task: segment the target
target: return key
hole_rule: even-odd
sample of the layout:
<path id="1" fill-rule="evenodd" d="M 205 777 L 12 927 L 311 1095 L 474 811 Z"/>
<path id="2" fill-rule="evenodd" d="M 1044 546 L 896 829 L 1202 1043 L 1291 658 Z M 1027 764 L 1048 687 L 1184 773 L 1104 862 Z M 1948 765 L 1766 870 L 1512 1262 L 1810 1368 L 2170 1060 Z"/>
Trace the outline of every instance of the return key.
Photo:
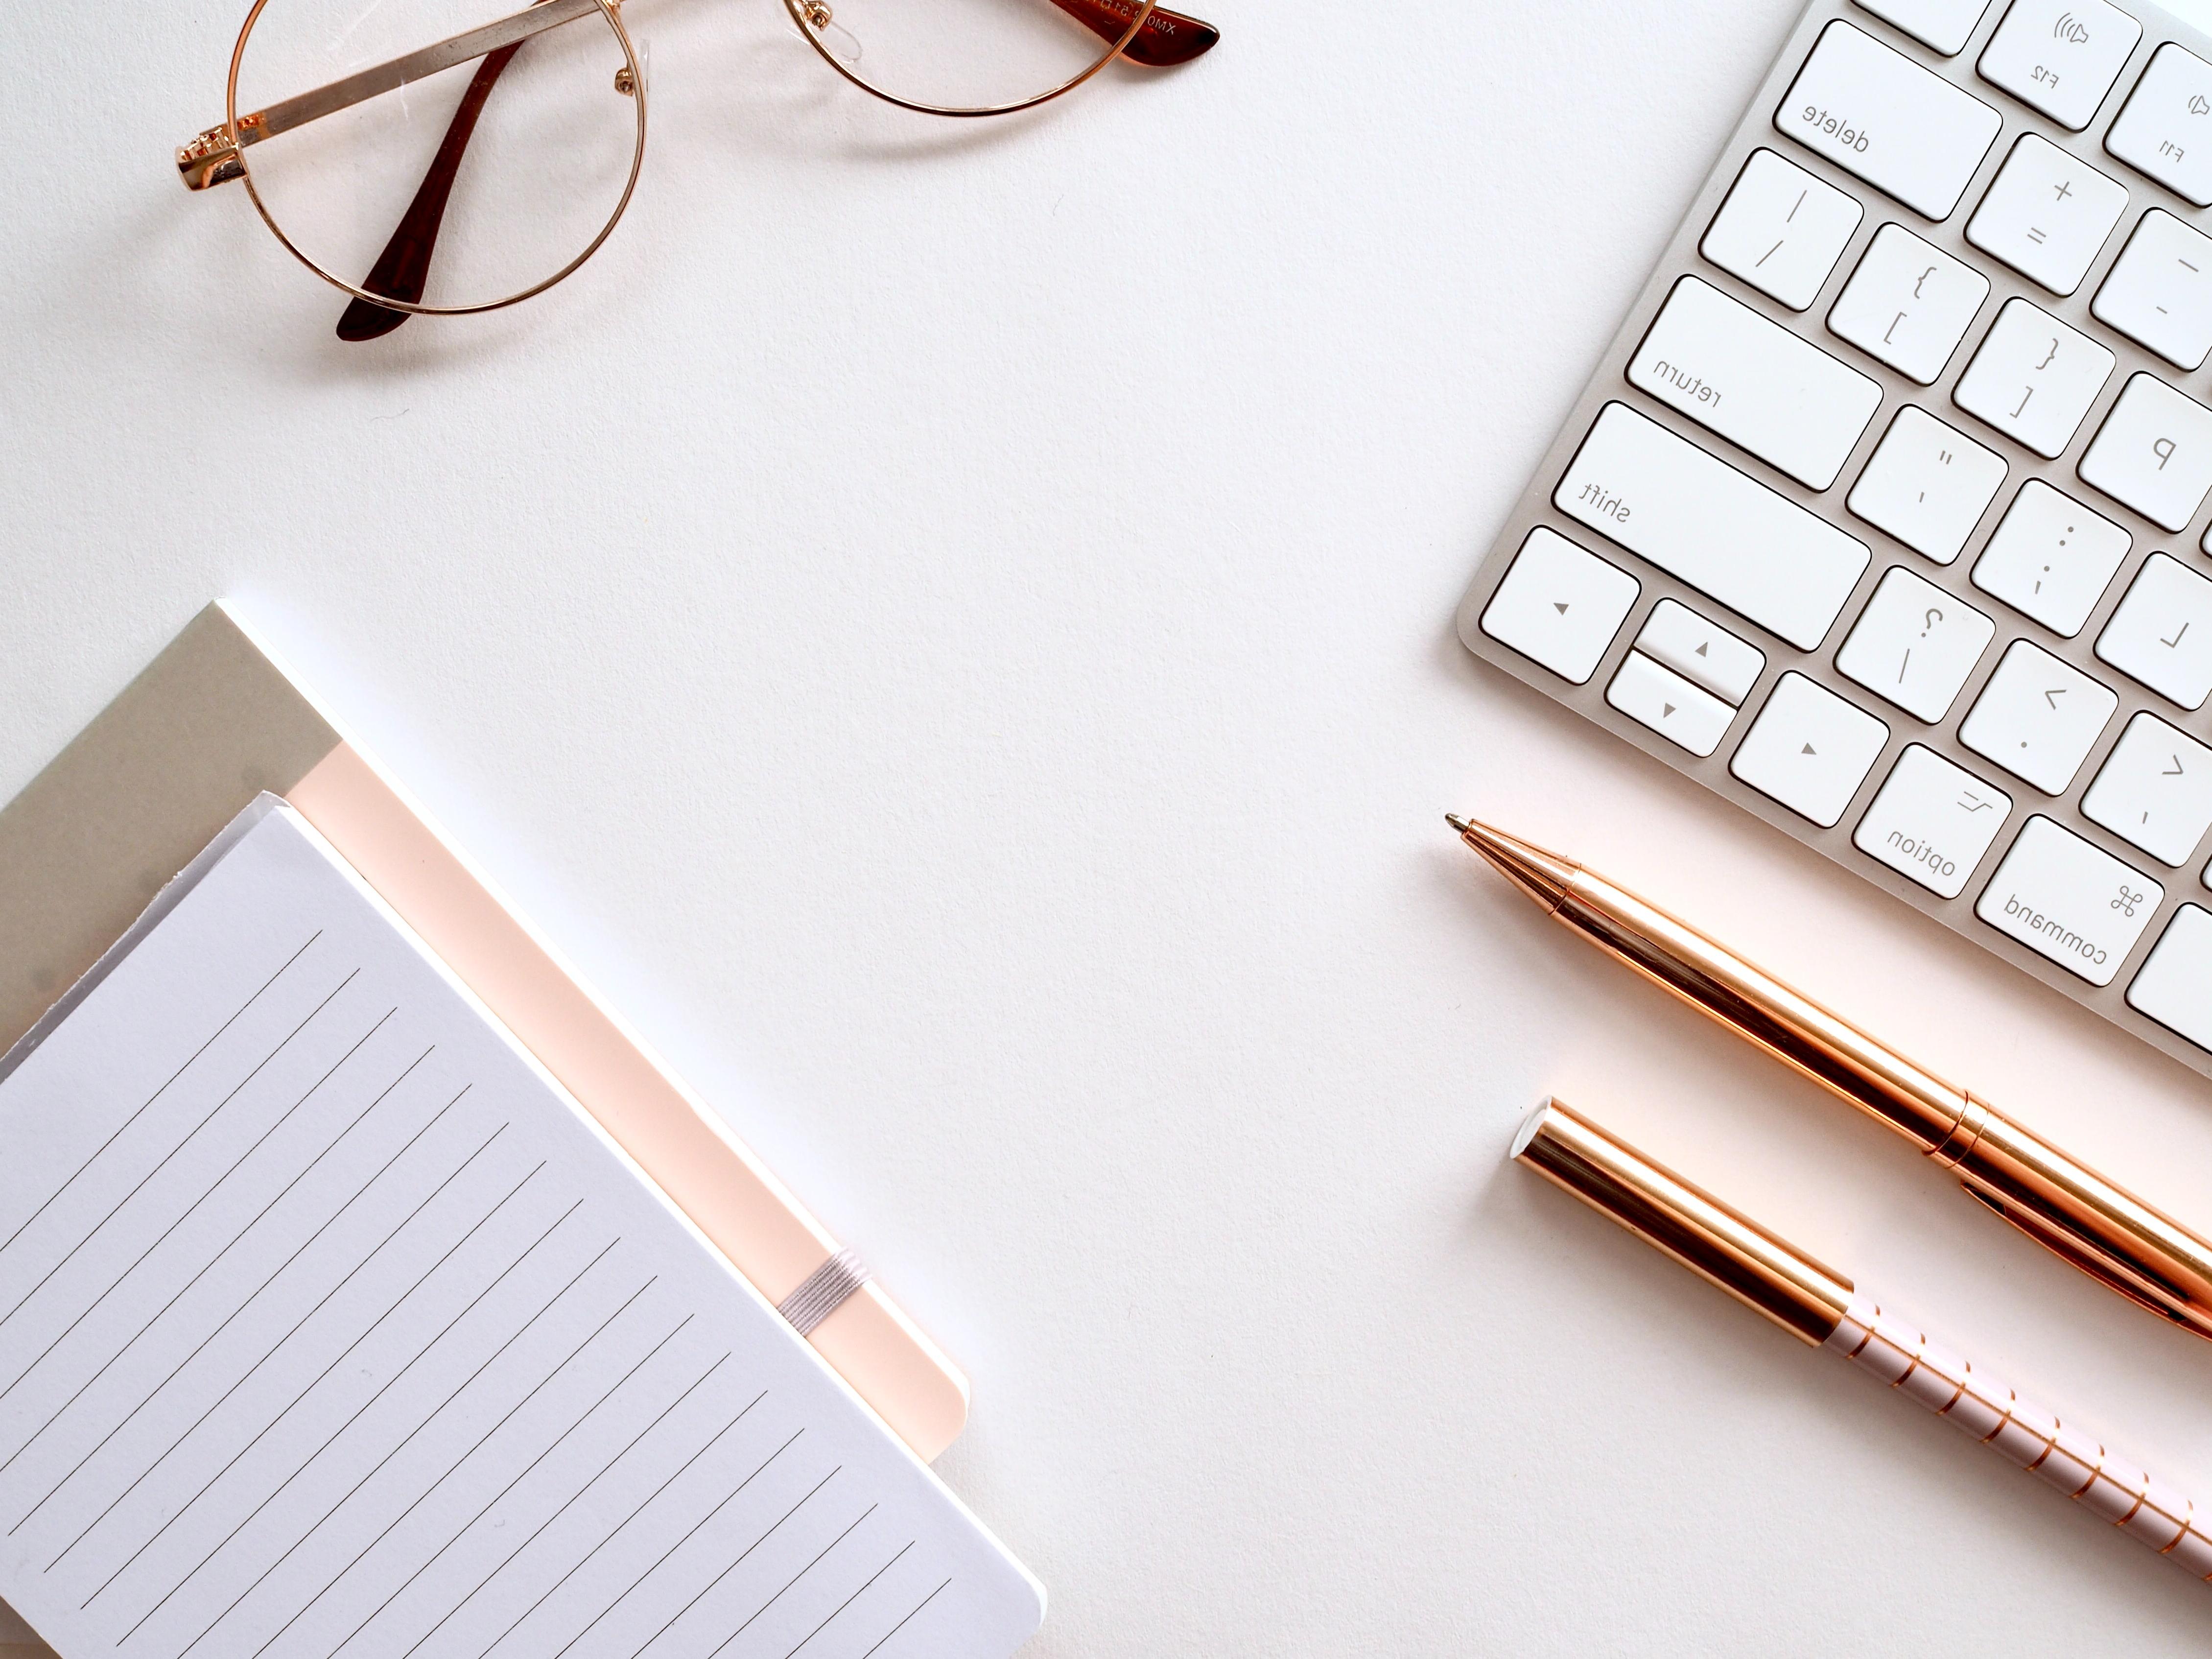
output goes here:
<path id="1" fill-rule="evenodd" d="M 1684 276 L 1677 284 L 1629 364 L 1629 382 L 1816 490 L 1829 488 L 1880 404 L 1882 393 L 1877 383 L 1695 276 Z"/>

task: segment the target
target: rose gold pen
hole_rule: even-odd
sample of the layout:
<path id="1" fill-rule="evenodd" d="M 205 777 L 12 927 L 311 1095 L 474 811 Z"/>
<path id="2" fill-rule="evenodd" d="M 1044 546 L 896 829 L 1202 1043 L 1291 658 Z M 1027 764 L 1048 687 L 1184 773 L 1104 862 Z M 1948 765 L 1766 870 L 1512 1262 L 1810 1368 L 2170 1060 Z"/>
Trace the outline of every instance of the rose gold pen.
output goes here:
<path id="1" fill-rule="evenodd" d="M 1808 1344 L 1838 1354 L 2201 1579 L 2212 1579 L 2212 1521 L 2200 1520 L 2186 1496 L 1929 1337 L 1841 1275 L 1555 1099 L 1544 1102 L 1524 1121 L 1509 1154 Z"/>
<path id="2" fill-rule="evenodd" d="M 1965 1091 L 1929 1073 L 1676 918 L 1571 861 L 1487 826 L 1446 816 L 1465 842 L 1555 919 L 1654 981 L 1898 1132 L 1959 1179 L 1967 1192 L 2068 1261 L 2128 1298 L 2203 1337 L 2212 1338 L 2212 1245 Z"/>

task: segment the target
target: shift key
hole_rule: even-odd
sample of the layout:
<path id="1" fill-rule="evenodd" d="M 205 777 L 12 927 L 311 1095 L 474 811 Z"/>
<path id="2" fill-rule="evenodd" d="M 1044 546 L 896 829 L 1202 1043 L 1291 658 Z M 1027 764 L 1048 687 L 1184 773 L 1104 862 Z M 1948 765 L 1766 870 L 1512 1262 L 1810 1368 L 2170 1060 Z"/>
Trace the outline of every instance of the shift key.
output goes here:
<path id="1" fill-rule="evenodd" d="M 1802 649 L 1819 647 L 1871 559 L 1866 545 L 1626 405 L 1607 404 L 1553 494 L 1558 509 Z"/>
<path id="2" fill-rule="evenodd" d="M 1846 22 L 1830 23 L 1772 118 L 1775 129 L 1875 186 L 1932 221 L 1942 221 L 1952 212 L 2002 125 L 1997 111 Z"/>

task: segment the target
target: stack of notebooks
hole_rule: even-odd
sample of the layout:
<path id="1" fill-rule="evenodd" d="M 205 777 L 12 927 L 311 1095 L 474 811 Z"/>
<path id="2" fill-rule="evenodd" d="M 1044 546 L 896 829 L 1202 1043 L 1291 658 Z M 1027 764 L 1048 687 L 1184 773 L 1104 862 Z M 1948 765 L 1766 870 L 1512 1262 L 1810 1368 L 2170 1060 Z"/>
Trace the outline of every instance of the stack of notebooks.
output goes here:
<path id="1" fill-rule="evenodd" d="M 960 1376 L 772 1178 L 577 981 L 228 614 L 211 609 L 0 817 L 0 1595 L 63 1659 L 100 1654 L 329 1659 L 340 1656 L 999 1656 L 1012 1652 L 1041 1623 L 1040 1589 L 927 1469 L 965 1413 Z"/>

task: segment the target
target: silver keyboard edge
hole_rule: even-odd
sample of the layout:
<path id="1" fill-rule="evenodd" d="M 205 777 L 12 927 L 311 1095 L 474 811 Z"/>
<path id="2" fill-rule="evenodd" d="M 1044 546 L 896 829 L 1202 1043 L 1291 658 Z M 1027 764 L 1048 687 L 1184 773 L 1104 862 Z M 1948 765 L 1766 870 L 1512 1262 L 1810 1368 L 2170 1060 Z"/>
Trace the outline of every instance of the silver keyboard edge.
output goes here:
<path id="1" fill-rule="evenodd" d="M 2160 45 L 2172 40 L 2212 63 L 2212 39 L 2154 6 L 2113 0 L 2142 23 L 2142 33 L 2087 128 L 2075 134 L 1974 76 L 1974 67 L 2012 1 L 1991 0 L 1960 53 L 1948 59 L 1850 0 L 1809 0 L 1481 563 L 1455 615 L 1458 637 L 1472 653 L 2198 1073 L 2212 1078 L 2212 1054 L 2127 1005 L 2126 991 L 2182 905 L 2212 908 L 2212 891 L 2201 882 L 2212 837 L 2177 872 L 2081 816 L 2079 803 L 2136 711 L 2148 711 L 2188 730 L 2191 711 L 2184 711 L 2094 657 L 2093 646 L 2146 559 L 2164 550 L 2198 574 L 2212 578 L 2212 560 L 2200 550 L 2212 498 L 2172 534 L 2087 486 L 2074 471 L 2135 372 L 2183 390 L 2208 371 L 2183 374 L 2089 314 L 2089 305 L 2144 212 L 2154 207 L 2210 235 L 2212 216 L 2106 153 L 2103 140 Z M 1875 554 L 1817 651 L 1805 653 L 1553 507 L 1550 496 L 1605 404 L 1617 400 L 1866 544 Z M 1692 273 L 1880 383 L 1884 398 L 1828 491 L 1814 491 L 1629 384 L 1626 367 L 1679 277 Z M 1826 25 L 1841 19 L 1997 110 L 2003 125 L 1948 218 L 1936 224 L 1773 129 L 1770 120 Z M 2163 884 L 2166 896 L 2109 985 L 2095 988 L 1974 916 L 1974 907 L 2027 817 L 2056 815 L 2068 830 Z M 2129 204 L 2074 294 L 2060 300 L 1965 241 L 1965 227 L 2019 137 L 2032 132 L 2126 185 Z M 1990 290 L 1938 380 L 1924 387 L 1827 333 L 1826 318 L 1879 228 L 1893 222 L 1990 278 Z M 2022 296 L 2114 351 L 2117 364 L 2061 455 L 2049 463 L 1952 404 L 1951 394 L 1999 309 Z M 1867 209 L 1809 307 L 1797 313 L 1699 256 L 1698 245 L 1750 155 L 1763 148 L 1845 192 Z M 1855 686 L 1834 668 L 1835 655 L 1881 576 L 1898 564 L 2000 618 L 2000 631 L 1938 725 L 1928 726 Z M 1967 575 L 2020 487 L 2037 477 L 2124 526 L 2134 538 L 2129 553 L 2078 634 L 2066 641 L 1971 585 Z M 1844 508 L 1844 501 L 1901 406 L 1915 404 L 2004 456 L 2008 476 L 1954 562 L 1941 567 Z M 1700 760 L 1607 704 L 1605 692 L 1653 608 L 1670 598 L 1761 647 L 1768 659 L 1715 753 Z M 2026 638 L 2113 689 L 2121 703 L 2063 795 L 2049 798 L 1960 744 L 1957 728 L 1998 665 L 2006 639 Z M 1796 666 L 1887 724 L 1890 736 L 1834 828 L 1823 830 L 1734 777 L 1728 763 L 1778 680 Z M 2014 795 L 2014 809 L 1959 898 L 1946 901 L 1855 848 L 1851 836 L 1904 749 L 1917 742 Z M 1530 531 L 1547 527 L 1636 577 L 1642 589 L 1588 681 L 1577 686 L 1481 631 L 1479 619 Z"/>

